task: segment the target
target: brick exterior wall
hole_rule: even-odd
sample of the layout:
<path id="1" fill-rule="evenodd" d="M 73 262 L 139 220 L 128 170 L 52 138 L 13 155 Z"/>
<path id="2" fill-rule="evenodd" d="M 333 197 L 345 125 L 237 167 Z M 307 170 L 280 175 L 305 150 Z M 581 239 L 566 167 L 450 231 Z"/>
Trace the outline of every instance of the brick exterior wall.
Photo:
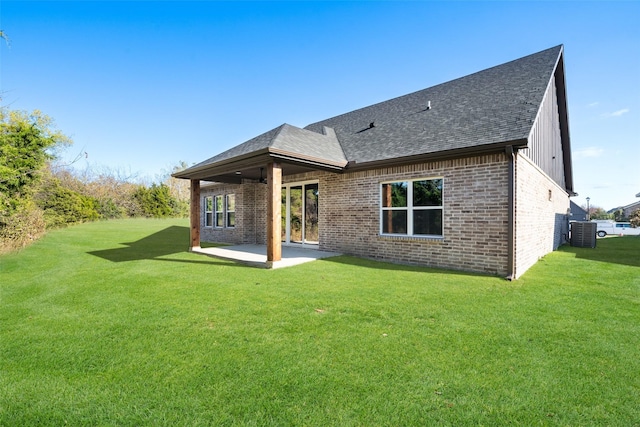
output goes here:
<path id="1" fill-rule="evenodd" d="M 203 184 L 201 188 L 201 211 L 200 215 L 201 233 L 201 240 L 205 242 L 214 242 L 236 244 L 263 244 L 266 240 L 266 186 L 252 182 L 239 184 Z M 204 201 L 206 197 L 225 196 L 229 194 L 235 194 L 235 227 L 205 227 L 205 206 Z"/>
<path id="2" fill-rule="evenodd" d="M 508 163 L 505 154 L 494 154 L 461 159 L 441 161 L 339 174 L 327 172 L 317 172 L 283 177 L 283 183 L 319 180 L 319 209 L 320 249 L 385 261 L 502 275 L 507 275 L 508 189 Z M 382 182 L 421 178 L 436 178 L 443 177 L 443 238 L 429 238 L 380 235 L 380 186 Z M 236 196 L 236 227 L 232 229 L 202 228 L 202 241 L 266 244 L 266 185 L 254 183 L 245 183 L 241 185 L 222 184 L 202 187 L 201 197 L 233 192 Z"/>
<path id="3" fill-rule="evenodd" d="M 381 260 L 451 269 L 506 275 L 507 271 L 507 192 L 508 166 L 506 157 L 501 154 L 386 168 L 352 173 L 326 175 L 320 182 L 320 243 L 321 249 Z M 380 182 L 409 179 L 443 177 L 443 238 L 380 236 Z"/>
<path id="4" fill-rule="evenodd" d="M 374 259 L 408 264 L 502 275 L 508 275 L 508 160 L 504 154 L 489 155 L 340 174 L 325 172 L 316 172 L 283 177 L 283 183 L 319 180 L 319 249 Z M 566 213 L 569 206 L 569 195 L 544 173 L 525 155 L 519 153 L 516 157 L 516 179 L 515 278 L 520 276 L 543 256 L 567 241 L 568 225 Z M 201 240 L 207 242 L 221 242 L 235 244 L 266 244 L 266 185 L 253 182 L 239 184 L 204 184 L 201 191 Z M 381 182 L 443 177 L 443 238 L 430 238 L 380 235 L 380 186 Z M 236 203 L 236 226 L 232 228 L 204 227 L 204 197 L 235 193 Z"/>
<path id="5" fill-rule="evenodd" d="M 568 218 L 567 214 L 570 204 L 569 196 L 566 191 L 544 173 L 525 155 L 519 152 L 516 158 L 516 231 L 515 235 L 516 245 L 516 262 L 514 278 L 518 278 L 542 257 L 568 241 Z"/>

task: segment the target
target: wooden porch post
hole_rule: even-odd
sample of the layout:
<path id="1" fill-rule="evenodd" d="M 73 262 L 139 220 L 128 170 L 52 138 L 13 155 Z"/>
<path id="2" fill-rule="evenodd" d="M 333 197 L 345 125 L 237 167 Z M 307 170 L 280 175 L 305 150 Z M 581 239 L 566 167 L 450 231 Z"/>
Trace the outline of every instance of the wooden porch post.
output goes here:
<path id="1" fill-rule="evenodd" d="M 268 194 L 267 209 L 267 267 L 270 268 L 273 266 L 273 262 L 281 260 L 281 200 L 282 170 L 279 163 L 269 163 L 267 166 L 267 190 Z"/>
<path id="2" fill-rule="evenodd" d="M 200 214 L 201 210 L 200 201 L 200 180 L 190 180 L 190 249 L 200 248 Z"/>

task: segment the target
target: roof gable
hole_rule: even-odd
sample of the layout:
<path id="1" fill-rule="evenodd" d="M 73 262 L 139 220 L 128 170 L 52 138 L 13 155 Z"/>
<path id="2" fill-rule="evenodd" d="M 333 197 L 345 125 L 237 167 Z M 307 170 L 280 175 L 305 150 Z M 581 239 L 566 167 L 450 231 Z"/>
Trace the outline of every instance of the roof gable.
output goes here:
<path id="1" fill-rule="evenodd" d="M 294 157 L 314 159 L 320 162 L 345 166 L 347 161 L 340 143 L 337 138 L 335 133 L 331 128 L 323 127 L 322 133 L 314 132 L 286 124 L 280 126 L 280 131 L 272 141 L 270 148 L 273 153 L 278 153 Z"/>
<path id="2" fill-rule="evenodd" d="M 180 177 L 187 173 L 198 172 L 210 168 L 237 163 L 243 160 L 261 156 L 265 156 L 297 162 L 307 163 L 330 168 L 342 168 L 348 164 L 334 130 L 325 127 L 322 134 L 296 127 L 285 123 L 243 143 L 174 175 Z"/>

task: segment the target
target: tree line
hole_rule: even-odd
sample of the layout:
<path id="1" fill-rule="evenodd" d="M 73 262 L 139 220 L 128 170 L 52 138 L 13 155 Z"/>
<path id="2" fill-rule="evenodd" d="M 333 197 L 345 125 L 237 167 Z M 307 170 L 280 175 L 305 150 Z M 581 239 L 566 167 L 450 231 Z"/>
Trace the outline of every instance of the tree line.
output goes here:
<path id="1" fill-rule="evenodd" d="M 149 184 L 136 182 L 128 177 L 112 171 L 90 171 L 78 172 L 58 161 L 60 152 L 72 144 L 72 140 L 55 128 L 51 118 L 37 110 L 30 113 L 11 110 L 3 106 L 0 110 L 0 253 L 18 249 L 37 239 L 50 229 L 88 221 L 135 217 L 183 217 L 188 215 L 189 205 L 188 182 L 174 179 L 169 175 L 186 167 L 186 163 L 181 162 L 163 176 L 159 182 Z"/>
<path id="2" fill-rule="evenodd" d="M 620 208 L 610 213 L 609 213 L 600 207 L 595 207 L 593 206 L 589 208 L 589 218 L 592 220 L 613 220 L 617 222 L 630 222 L 633 227 L 640 227 L 640 209 L 635 210 L 628 216 L 626 216 L 624 210 Z M 582 206 L 583 209 L 587 210 L 585 206 Z"/>

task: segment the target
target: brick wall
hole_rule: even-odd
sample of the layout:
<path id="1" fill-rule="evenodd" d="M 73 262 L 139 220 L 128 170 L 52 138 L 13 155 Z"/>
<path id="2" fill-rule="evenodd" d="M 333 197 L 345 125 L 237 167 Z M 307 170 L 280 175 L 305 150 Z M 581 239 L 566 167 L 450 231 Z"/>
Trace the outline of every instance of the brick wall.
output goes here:
<path id="1" fill-rule="evenodd" d="M 339 174 L 327 172 L 315 172 L 283 177 L 283 183 L 318 180 L 320 193 L 319 210 L 320 249 L 387 261 L 501 275 L 508 275 L 508 159 L 503 153 L 461 159 L 441 161 Z M 559 246 L 566 232 L 563 226 L 569 201 L 566 193 L 524 156 L 519 155 L 517 163 L 517 249 L 516 268 L 519 276 L 542 256 Z M 429 238 L 380 235 L 380 183 L 390 181 L 443 177 L 443 238 Z M 266 185 L 248 182 L 241 185 L 222 184 L 202 187 L 202 197 L 233 192 L 236 196 L 236 228 L 230 229 L 202 228 L 202 241 L 266 244 Z M 549 201 L 549 188 L 553 192 Z"/>
<path id="2" fill-rule="evenodd" d="M 247 210 L 247 202 L 251 202 L 251 198 L 246 198 L 246 193 L 250 192 L 245 186 L 238 184 L 203 184 L 201 187 L 200 221 L 201 231 L 201 240 L 205 242 L 243 243 L 243 236 L 251 218 L 246 218 Z M 236 226 L 232 228 L 223 227 L 221 228 L 205 226 L 205 220 L 204 201 L 206 197 L 225 196 L 228 194 L 235 194 L 236 206 L 235 212 L 236 220 Z M 213 222 L 215 223 L 215 212 Z"/>
<path id="3" fill-rule="evenodd" d="M 321 249 L 388 261 L 503 275 L 507 274 L 507 190 L 508 168 L 506 156 L 500 154 L 461 159 L 443 161 L 341 174 L 325 174 L 320 177 L 320 199 L 319 212 Z M 381 236 L 379 228 L 380 208 L 380 183 L 387 181 L 437 177 L 444 178 L 443 193 L 444 217 L 443 238 L 430 238 L 393 236 Z"/>
<path id="4" fill-rule="evenodd" d="M 516 158 L 516 175 L 517 179 L 516 194 L 516 230 L 515 234 L 516 246 L 516 257 L 515 278 L 520 276 L 543 256 L 567 242 L 568 238 L 568 221 L 567 212 L 570 202 L 567 192 L 544 173 L 525 155 L 519 152 Z"/>
<path id="5" fill-rule="evenodd" d="M 203 184 L 201 191 L 201 240 L 205 242 L 211 242 L 237 244 L 266 244 L 266 185 L 253 182 L 244 182 L 240 184 L 233 184 L 211 183 Z M 205 227 L 204 198 L 210 196 L 224 195 L 235 194 L 236 202 L 235 219 L 236 227 L 230 228 Z"/>

